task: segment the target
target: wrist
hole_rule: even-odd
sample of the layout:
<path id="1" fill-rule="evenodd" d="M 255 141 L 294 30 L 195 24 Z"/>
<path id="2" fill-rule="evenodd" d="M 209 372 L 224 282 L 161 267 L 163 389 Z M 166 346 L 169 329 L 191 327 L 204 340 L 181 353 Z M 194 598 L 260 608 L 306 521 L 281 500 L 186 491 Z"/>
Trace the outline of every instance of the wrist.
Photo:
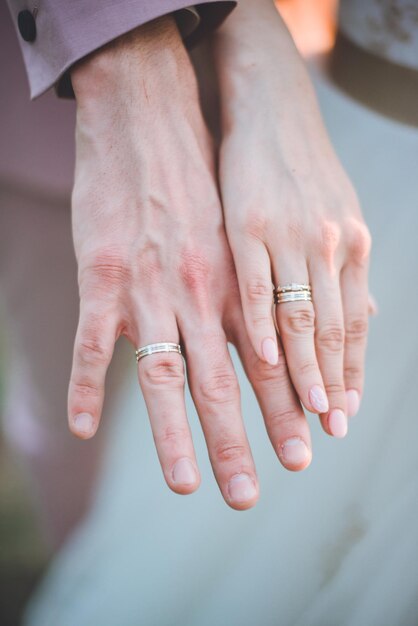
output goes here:
<path id="1" fill-rule="evenodd" d="M 164 16 L 124 34 L 80 61 L 71 70 L 72 83 L 78 107 L 87 110 L 98 107 L 102 103 L 106 106 L 110 98 L 119 97 L 127 102 L 130 96 L 137 102 L 137 97 L 147 99 L 148 94 L 146 87 L 152 90 L 159 84 L 166 83 L 168 90 L 170 81 L 174 82 L 179 64 L 186 53 L 182 48 L 182 41 L 172 16 Z"/>
<path id="2" fill-rule="evenodd" d="M 269 0 L 240 0 L 239 4 L 231 15 L 212 36 L 215 49 L 219 48 L 227 53 L 227 62 L 243 60 L 247 57 L 249 63 L 261 54 L 270 54 L 269 50 L 274 50 L 283 45 L 287 45 L 291 39 L 286 27 L 273 1 Z"/>
<path id="3" fill-rule="evenodd" d="M 237 110 L 252 117 L 258 102 L 264 102 L 265 112 L 289 114 L 305 101 L 312 102 L 313 90 L 303 61 L 285 24 L 271 0 L 261 1 L 258 11 L 258 4 L 252 0 L 245 0 L 213 38 L 213 50 L 216 69 L 219 82 L 223 119 L 229 128 L 236 120 Z"/>

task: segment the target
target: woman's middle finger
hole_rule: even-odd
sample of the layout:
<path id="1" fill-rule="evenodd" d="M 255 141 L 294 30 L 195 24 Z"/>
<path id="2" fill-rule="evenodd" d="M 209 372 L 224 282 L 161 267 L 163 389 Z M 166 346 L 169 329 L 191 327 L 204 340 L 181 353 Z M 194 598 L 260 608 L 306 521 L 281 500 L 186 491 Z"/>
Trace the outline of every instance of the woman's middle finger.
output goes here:
<path id="1" fill-rule="evenodd" d="M 305 469 L 312 460 L 310 429 L 298 397 L 290 379 L 285 357 L 281 358 L 277 366 L 272 366 L 260 360 L 250 344 L 243 323 L 232 328 L 232 335 L 247 376 L 255 392 L 265 423 L 270 440 L 280 461 L 287 470 L 298 471 Z"/>

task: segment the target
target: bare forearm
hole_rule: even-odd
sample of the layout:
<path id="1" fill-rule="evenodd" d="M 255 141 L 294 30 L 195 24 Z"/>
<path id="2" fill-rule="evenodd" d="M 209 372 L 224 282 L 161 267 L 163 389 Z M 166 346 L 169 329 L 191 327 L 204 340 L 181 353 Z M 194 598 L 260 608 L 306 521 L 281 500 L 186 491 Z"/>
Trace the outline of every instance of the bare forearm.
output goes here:
<path id="1" fill-rule="evenodd" d="M 304 123 L 313 118 L 318 124 L 318 113 L 314 92 L 303 61 L 282 18 L 271 0 L 262 0 L 258 2 L 251 0 L 244 0 L 232 15 L 213 38 L 213 52 L 219 82 L 224 126 L 229 127 L 233 124 L 241 124 L 242 120 L 237 118 L 237 104 L 244 115 L 247 108 L 247 102 L 251 102 L 251 114 L 253 114 L 254 102 L 255 97 L 260 103 L 274 102 L 274 115 L 282 114 L 289 122 L 299 111 L 304 110 Z M 268 116 L 273 111 L 272 107 L 264 106 L 263 115 Z"/>

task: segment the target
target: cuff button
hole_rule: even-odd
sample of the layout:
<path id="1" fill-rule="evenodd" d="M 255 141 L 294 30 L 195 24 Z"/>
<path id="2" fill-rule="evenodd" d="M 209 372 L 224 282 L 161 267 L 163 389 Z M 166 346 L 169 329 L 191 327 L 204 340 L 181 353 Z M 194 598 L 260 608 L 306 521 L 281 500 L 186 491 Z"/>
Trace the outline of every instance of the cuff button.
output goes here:
<path id="1" fill-rule="evenodd" d="M 18 26 L 19 32 L 21 36 L 25 41 L 30 42 L 35 41 L 37 32 L 35 19 L 32 13 L 28 10 L 24 10 L 18 13 Z"/>

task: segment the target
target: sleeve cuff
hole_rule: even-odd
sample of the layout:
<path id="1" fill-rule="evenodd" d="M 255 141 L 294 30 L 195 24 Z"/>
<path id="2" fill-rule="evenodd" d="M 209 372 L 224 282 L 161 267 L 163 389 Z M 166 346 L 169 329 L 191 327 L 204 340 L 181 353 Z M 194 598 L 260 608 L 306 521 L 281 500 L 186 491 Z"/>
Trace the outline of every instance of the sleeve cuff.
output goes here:
<path id="1" fill-rule="evenodd" d="M 186 45 L 192 46 L 204 35 L 218 26 L 235 6 L 236 1 L 224 0 L 213 0 L 190 7 L 190 0 L 154 0 L 146 2 L 138 0 L 103 0 L 99 3 L 95 0 L 73 0 L 69 2 L 54 0 L 44 0 L 35 15 L 36 35 L 34 41 L 24 41 L 18 28 L 18 17 L 20 12 L 29 9 L 25 0 L 9 0 L 9 7 L 16 27 L 29 81 L 31 99 L 38 97 L 54 85 L 58 96 L 63 97 L 73 97 L 69 70 L 74 63 L 105 44 L 139 26 L 164 15 L 174 13 Z"/>

